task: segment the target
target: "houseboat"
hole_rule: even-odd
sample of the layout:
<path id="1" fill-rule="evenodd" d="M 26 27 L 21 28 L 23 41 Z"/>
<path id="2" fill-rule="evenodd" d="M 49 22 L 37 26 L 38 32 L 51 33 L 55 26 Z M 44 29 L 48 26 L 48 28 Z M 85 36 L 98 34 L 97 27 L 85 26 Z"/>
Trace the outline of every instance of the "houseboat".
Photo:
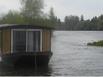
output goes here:
<path id="1" fill-rule="evenodd" d="M 52 33 L 52 29 L 48 27 L 46 27 L 35 25 L 26 25 L 10 24 L 2 24 L 4 25 L 0 25 L 0 44 L 1 48 L 0 46 L 1 53 L 2 63 L 8 65 L 20 65 L 18 64 L 23 65 L 21 64 L 26 65 L 32 65 L 41 66 L 48 65 L 50 59 L 52 55 L 51 48 L 51 43 Z"/>

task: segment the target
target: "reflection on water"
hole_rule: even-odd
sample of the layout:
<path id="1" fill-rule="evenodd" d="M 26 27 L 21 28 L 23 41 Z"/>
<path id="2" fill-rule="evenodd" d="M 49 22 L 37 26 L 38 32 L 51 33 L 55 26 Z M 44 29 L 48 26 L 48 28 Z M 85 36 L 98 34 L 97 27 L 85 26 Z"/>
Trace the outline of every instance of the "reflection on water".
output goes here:
<path id="1" fill-rule="evenodd" d="M 26 67 L 27 68 L 14 68 L 4 67 L 0 65 L 0 75 L 6 75 L 29 76 L 29 75 L 32 76 L 32 75 L 37 76 L 68 76 L 100 76 L 102 75 L 103 77 L 103 47 L 87 46 L 86 44 L 89 42 L 101 40 L 103 40 L 103 31 L 71 31 L 55 31 L 53 34 L 52 43 L 52 47 L 53 55 L 48 66 L 49 67 L 36 68 L 38 69 Z"/>
<path id="2" fill-rule="evenodd" d="M 37 67 L 35 70 L 35 67 L 29 67 L 31 66 L 27 67 L 29 66 L 25 67 L 7 67 L 0 65 L 1 66 L 0 69 L 0 75 L 5 76 L 5 75 L 10 76 L 50 76 L 52 71 L 51 67 L 48 66 L 44 67 Z"/>

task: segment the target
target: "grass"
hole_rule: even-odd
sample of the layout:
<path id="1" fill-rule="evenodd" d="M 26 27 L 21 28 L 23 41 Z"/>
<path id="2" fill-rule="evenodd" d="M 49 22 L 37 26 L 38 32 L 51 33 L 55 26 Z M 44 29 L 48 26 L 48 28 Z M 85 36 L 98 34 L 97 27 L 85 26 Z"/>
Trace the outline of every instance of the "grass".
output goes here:
<path id="1" fill-rule="evenodd" d="M 103 48 L 103 40 L 100 40 L 100 41 L 89 43 L 87 43 L 87 45 L 92 46 L 102 46 Z"/>

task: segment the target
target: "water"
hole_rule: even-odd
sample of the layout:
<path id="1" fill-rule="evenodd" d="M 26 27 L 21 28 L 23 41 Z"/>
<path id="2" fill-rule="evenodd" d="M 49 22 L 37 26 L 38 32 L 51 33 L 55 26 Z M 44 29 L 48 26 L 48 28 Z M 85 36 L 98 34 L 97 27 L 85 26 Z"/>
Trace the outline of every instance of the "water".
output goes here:
<path id="1" fill-rule="evenodd" d="M 52 40 L 53 42 L 52 46 L 52 50 L 54 53 L 51 63 L 52 65 L 52 71 L 53 69 L 52 75 L 60 75 L 65 76 L 63 75 L 67 76 L 70 75 L 75 76 L 79 75 L 79 76 L 81 75 L 86 76 L 90 76 L 90 75 L 94 76 L 103 75 L 103 49 L 102 47 L 88 46 L 87 45 L 88 42 L 91 42 L 99 40 L 103 40 L 103 32 L 89 31 L 84 32 L 82 31 L 60 31 L 62 32 L 56 31 L 58 32 L 54 32 L 54 35 Z"/>
<path id="2" fill-rule="evenodd" d="M 103 47 L 89 46 L 85 45 L 89 42 L 97 41 L 99 40 L 103 40 L 103 31 L 56 31 L 53 33 L 52 42 L 52 47 L 53 55 L 51 59 L 48 67 L 40 68 L 36 69 L 36 70 L 33 68 L 16 68 L 8 68 L 0 67 L 0 75 L 21 75 L 25 76 L 30 75 L 37 75 L 42 76 L 40 75 L 47 76 L 100 76 L 102 75 L 103 77 Z"/>

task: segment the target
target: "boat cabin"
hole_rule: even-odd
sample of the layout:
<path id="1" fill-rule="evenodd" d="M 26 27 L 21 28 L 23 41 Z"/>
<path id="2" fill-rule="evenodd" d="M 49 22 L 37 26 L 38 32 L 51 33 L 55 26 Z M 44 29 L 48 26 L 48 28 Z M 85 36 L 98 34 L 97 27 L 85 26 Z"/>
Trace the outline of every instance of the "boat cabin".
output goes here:
<path id="1" fill-rule="evenodd" d="M 26 52 L 50 52 L 51 50 L 51 28 L 39 26 L 33 25 L 19 25 L 13 24 L 15 25 L 11 24 L 2 24 L 4 25 L 0 25 L 0 46 L 1 54 L 7 54 L 16 53 L 21 52 L 19 53 Z"/>
<path id="2" fill-rule="evenodd" d="M 18 63 L 22 64 L 26 64 L 30 63 L 30 64 L 34 65 L 34 64 L 39 66 L 40 65 L 47 65 L 52 55 L 51 48 L 51 28 L 47 27 L 40 26 L 34 25 L 26 25 L 10 24 L 2 24 L 4 25 L 0 25 L 0 48 L 2 60 L 2 63 L 12 66 L 13 65 L 18 65 Z"/>

